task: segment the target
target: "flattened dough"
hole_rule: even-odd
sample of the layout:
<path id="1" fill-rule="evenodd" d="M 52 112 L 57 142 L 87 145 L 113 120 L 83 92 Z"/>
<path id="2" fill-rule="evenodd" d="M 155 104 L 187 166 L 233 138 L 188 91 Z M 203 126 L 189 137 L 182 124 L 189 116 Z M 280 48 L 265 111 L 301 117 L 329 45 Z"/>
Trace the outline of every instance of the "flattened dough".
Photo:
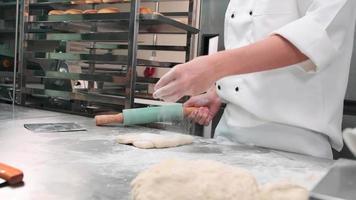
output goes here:
<path id="1" fill-rule="evenodd" d="M 191 144 L 193 141 L 193 137 L 188 135 L 178 134 L 169 134 L 161 135 L 149 133 L 142 133 L 140 134 L 127 134 L 118 136 L 118 140 L 117 138 L 118 143 L 123 144 L 133 144 L 135 147 L 140 148 L 146 149 L 155 148 L 164 148 L 175 147 L 183 145 Z"/>
<path id="2" fill-rule="evenodd" d="M 289 183 L 277 183 L 269 184 L 259 187 L 257 182 L 253 175 L 243 169 L 214 161 L 206 160 L 196 160 L 192 161 L 178 160 L 167 160 L 151 167 L 145 171 L 140 173 L 131 183 L 131 195 L 133 200 L 224 200 L 308 200 L 308 191 L 303 187 Z"/>
<path id="3" fill-rule="evenodd" d="M 203 160 L 192 161 L 174 160 L 167 160 L 139 174 L 131 183 L 132 189 L 132 198 L 135 200 L 216 200 L 254 200 L 258 198 L 258 186 L 256 180 L 248 171 L 238 168 L 213 161 Z"/>
<path id="4" fill-rule="evenodd" d="M 261 187 L 260 196 L 260 200 L 287 200 L 285 199 L 292 200 L 308 200 L 309 198 L 309 191 L 304 188 L 300 186 L 291 183 L 285 182 L 281 182 L 277 183 L 270 183 L 265 185 Z"/>

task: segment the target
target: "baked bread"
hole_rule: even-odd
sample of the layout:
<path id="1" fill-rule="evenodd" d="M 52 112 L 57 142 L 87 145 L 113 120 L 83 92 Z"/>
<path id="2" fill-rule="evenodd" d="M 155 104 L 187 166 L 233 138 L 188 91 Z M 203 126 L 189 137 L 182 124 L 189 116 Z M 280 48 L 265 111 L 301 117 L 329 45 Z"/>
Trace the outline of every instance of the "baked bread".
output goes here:
<path id="1" fill-rule="evenodd" d="M 118 13 L 121 11 L 117 8 L 113 7 L 109 7 L 105 8 L 99 9 L 97 13 Z"/>
<path id="2" fill-rule="evenodd" d="M 69 9 L 65 11 L 64 10 L 64 14 L 82 14 L 82 10 L 74 9 Z"/>
<path id="3" fill-rule="evenodd" d="M 140 14 L 151 14 L 154 12 L 149 8 L 145 7 L 141 7 L 139 10 Z"/>
<path id="4" fill-rule="evenodd" d="M 84 9 L 83 14 L 96 14 L 97 12 L 97 10 L 93 9 L 87 9 L 89 10 L 85 10 Z"/>
<path id="5" fill-rule="evenodd" d="M 102 0 L 103 3 L 115 3 L 120 2 L 123 0 Z"/>
<path id="6" fill-rule="evenodd" d="M 52 10 L 50 11 L 49 11 L 48 15 L 60 15 L 65 14 L 64 11 L 60 10 Z"/>
<path id="7" fill-rule="evenodd" d="M 102 1 L 100 0 L 85 0 L 85 3 L 88 4 L 98 3 L 102 3 Z"/>
<path id="8" fill-rule="evenodd" d="M 72 4 L 76 5 L 85 4 L 85 1 L 83 0 L 73 0 L 75 1 L 71 1 L 71 5 Z"/>

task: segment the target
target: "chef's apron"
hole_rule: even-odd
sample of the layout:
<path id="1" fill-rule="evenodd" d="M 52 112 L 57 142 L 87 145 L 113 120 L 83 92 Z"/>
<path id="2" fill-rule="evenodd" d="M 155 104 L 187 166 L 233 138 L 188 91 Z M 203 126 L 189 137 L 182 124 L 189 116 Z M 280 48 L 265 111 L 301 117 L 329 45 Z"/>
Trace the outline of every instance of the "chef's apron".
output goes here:
<path id="1" fill-rule="evenodd" d="M 215 132 L 215 137 L 218 138 L 228 139 L 230 141 L 242 144 L 251 145 L 291 152 L 308 155 L 316 157 L 331 159 L 333 158 L 331 145 L 327 136 L 310 130 L 298 127 L 266 121 L 259 119 L 239 106 L 232 104 L 228 104 L 218 125 Z"/>

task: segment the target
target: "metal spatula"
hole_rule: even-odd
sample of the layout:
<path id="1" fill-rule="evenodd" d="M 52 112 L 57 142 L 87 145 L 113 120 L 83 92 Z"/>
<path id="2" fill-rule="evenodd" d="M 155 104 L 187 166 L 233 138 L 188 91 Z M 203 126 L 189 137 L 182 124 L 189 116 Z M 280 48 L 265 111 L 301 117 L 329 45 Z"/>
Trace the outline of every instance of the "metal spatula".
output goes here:
<path id="1" fill-rule="evenodd" d="M 68 132 L 81 131 L 85 131 L 86 129 L 79 125 L 75 123 L 36 123 L 32 124 L 24 124 L 24 127 L 33 132 Z"/>
<path id="2" fill-rule="evenodd" d="M 350 160 L 341 159 L 336 162 L 325 176 L 321 180 L 311 192 L 311 200 L 352 200 L 356 199 L 356 195 L 355 191 L 356 185 L 356 161 Z"/>

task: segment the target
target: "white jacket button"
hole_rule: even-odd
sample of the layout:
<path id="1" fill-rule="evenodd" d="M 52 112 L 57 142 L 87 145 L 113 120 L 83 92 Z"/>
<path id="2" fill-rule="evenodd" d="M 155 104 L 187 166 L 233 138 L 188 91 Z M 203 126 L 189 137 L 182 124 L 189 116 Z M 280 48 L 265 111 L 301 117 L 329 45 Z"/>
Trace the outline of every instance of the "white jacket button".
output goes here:
<path id="1" fill-rule="evenodd" d="M 237 93 L 239 91 L 239 87 L 236 87 L 235 90 Z"/>

